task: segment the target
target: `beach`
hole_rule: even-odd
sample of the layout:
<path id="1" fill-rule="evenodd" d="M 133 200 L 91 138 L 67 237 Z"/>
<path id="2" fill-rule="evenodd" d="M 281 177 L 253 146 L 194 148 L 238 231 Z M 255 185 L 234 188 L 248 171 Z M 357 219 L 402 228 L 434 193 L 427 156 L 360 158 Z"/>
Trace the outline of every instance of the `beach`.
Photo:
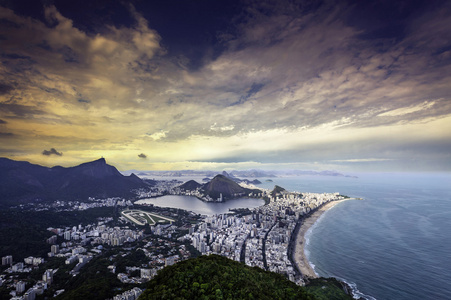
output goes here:
<path id="1" fill-rule="evenodd" d="M 319 218 L 324 212 L 341 202 L 348 200 L 349 199 L 342 199 L 344 200 L 331 201 L 322 206 L 316 211 L 304 220 L 299 230 L 298 234 L 296 238 L 294 252 L 294 260 L 303 276 L 314 278 L 318 277 L 315 273 L 310 264 L 305 254 L 304 248 L 306 243 L 306 234 L 309 229 Z"/>

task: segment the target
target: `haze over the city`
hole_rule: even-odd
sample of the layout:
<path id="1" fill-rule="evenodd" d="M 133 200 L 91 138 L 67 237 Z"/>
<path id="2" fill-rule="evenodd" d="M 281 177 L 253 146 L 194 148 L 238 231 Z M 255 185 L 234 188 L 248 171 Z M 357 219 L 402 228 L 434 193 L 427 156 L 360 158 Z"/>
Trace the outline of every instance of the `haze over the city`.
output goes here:
<path id="1" fill-rule="evenodd" d="M 0 1 L 0 156 L 50 166 L 57 165 L 70 166 L 102 157 L 122 170 L 237 169 L 331 169 L 343 171 L 451 171 L 451 5 L 449 1 L 165 1 L 158 3 L 143 1 L 18 1 Z"/>

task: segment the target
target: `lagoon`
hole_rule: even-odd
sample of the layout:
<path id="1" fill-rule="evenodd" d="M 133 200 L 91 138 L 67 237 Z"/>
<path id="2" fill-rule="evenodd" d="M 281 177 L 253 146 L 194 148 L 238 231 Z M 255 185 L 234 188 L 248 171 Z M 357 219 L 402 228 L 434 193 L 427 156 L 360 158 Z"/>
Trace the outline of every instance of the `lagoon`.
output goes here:
<path id="1" fill-rule="evenodd" d="M 175 195 L 165 195 L 165 196 L 154 198 L 149 198 L 138 200 L 135 204 L 152 204 L 161 207 L 166 207 L 183 209 L 188 211 L 192 211 L 197 214 L 206 215 L 211 215 L 228 213 L 229 209 L 238 208 L 255 208 L 264 205 L 264 200 L 252 198 L 242 198 L 231 200 L 224 202 L 205 202 L 193 196 Z"/>

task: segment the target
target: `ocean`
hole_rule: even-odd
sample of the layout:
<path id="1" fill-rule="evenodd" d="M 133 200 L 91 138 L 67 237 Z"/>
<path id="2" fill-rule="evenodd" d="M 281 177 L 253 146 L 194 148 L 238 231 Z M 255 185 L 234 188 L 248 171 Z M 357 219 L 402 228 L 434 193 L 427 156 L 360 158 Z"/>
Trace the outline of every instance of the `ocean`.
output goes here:
<path id="1" fill-rule="evenodd" d="M 291 191 L 308 192 L 337 192 L 353 197 L 360 197 L 364 200 L 351 200 L 340 203 L 322 215 L 308 233 L 307 255 L 318 275 L 326 277 L 336 277 L 349 283 L 358 295 L 367 299 L 410 299 L 451 299 L 451 174 L 421 174 L 399 173 L 391 174 L 383 173 L 373 174 L 364 173 L 356 174 L 359 178 L 316 176 L 306 176 L 279 178 L 271 178 L 272 182 L 264 182 L 261 187 L 270 188 L 277 184 Z"/>
<path id="2" fill-rule="evenodd" d="M 290 191 L 304 192 L 331 193 L 335 192 L 364 200 L 351 200 L 342 202 L 323 214 L 308 232 L 306 249 L 307 255 L 317 274 L 324 277 L 335 277 L 345 281 L 352 287 L 357 295 L 366 299 L 394 299 L 398 300 L 451 299 L 451 174 L 373 173 L 359 173 L 357 178 L 325 176 L 307 176 L 263 178 L 260 187 L 271 189 L 278 185 Z M 223 203 L 205 203 L 193 197 L 167 196 L 175 199 L 162 197 L 143 200 L 158 205 L 190 209 L 203 214 L 225 213 L 231 207 L 253 207 L 263 204 L 261 199 L 241 199 Z M 202 179 L 194 178 L 200 183 Z"/>

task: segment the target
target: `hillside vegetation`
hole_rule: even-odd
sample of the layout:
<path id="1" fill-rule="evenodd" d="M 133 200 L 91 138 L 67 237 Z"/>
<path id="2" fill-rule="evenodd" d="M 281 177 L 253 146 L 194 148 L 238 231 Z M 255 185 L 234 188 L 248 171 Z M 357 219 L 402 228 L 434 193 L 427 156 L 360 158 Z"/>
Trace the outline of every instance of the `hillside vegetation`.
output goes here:
<path id="1" fill-rule="evenodd" d="M 274 273 L 265 271 L 256 267 L 252 268 L 221 256 L 215 255 L 210 255 L 184 261 L 172 266 L 167 267 L 160 271 L 156 277 L 149 283 L 145 292 L 141 295 L 140 300 L 147 299 L 269 299 L 316 299 L 314 296 L 309 294 L 306 289 L 296 285 L 281 275 Z"/>
<path id="2" fill-rule="evenodd" d="M 175 265 L 164 268 L 148 284 L 144 292 L 138 300 L 155 299 L 265 299 L 271 300 L 275 299 L 342 300 L 350 300 L 354 298 L 344 292 L 342 285 L 339 281 L 333 278 L 320 278 L 312 280 L 308 286 L 304 287 L 299 286 L 279 274 L 267 271 L 257 267 L 250 267 L 243 264 L 218 255 L 209 255 L 183 261 Z"/>

